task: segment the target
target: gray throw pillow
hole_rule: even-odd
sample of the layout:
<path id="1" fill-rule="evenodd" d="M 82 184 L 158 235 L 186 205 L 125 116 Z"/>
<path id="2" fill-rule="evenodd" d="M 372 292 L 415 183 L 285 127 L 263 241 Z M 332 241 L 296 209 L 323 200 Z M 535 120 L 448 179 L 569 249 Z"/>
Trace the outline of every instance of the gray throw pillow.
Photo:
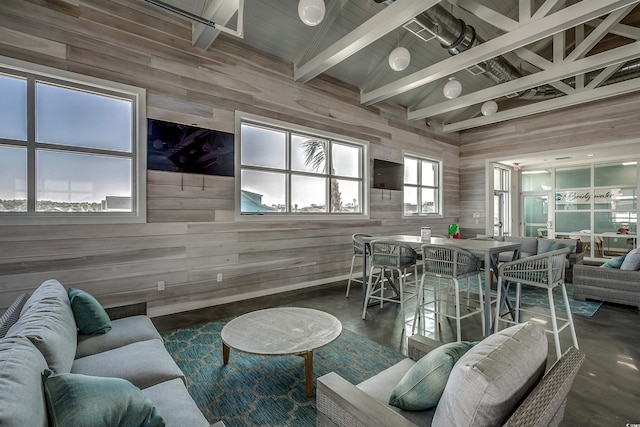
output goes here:
<path id="1" fill-rule="evenodd" d="M 440 401 L 437 406 L 432 423 L 435 426 L 459 426 L 490 427 L 502 425 L 514 411 L 516 407 L 539 381 L 544 373 L 547 359 L 548 344 L 544 329 L 532 322 L 527 322 L 502 330 L 487 337 L 462 356 L 454 366 Z"/>
<path id="2" fill-rule="evenodd" d="M 640 248 L 637 248 L 628 253 L 625 257 L 623 262 L 620 267 L 621 270 L 628 270 L 635 271 L 640 270 Z"/>

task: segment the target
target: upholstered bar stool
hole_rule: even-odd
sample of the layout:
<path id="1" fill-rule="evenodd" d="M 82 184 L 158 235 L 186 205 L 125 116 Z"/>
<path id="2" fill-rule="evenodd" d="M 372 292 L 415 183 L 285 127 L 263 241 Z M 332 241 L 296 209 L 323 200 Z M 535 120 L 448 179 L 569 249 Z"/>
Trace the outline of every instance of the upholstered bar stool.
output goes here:
<path id="1" fill-rule="evenodd" d="M 401 311 L 404 320 L 404 305 L 405 301 L 415 296 L 415 293 L 409 293 L 405 292 L 407 270 L 411 269 L 414 278 L 418 278 L 417 269 L 417 253 L 411 246 L 405 243 L 389 240 L 374 240 L 369 243 L 370 251 L 370 270 L 363 309 L 362 315 L 362 319 L 366 318 L 367 309 L 371 301 L 379 301 L 382 309 L 384 302 L 400 303 Z M 384 292 L 390 290 L 386 286 L 391 279 L 394 282 L 398 295 L 393 297 Z M 380 269 L 379 274 L 375 277 L 373 273 L 376 269 Z M 395 278 L 393 273 L 397 273 L 397 281 Z"/>
<path id="2" fill-rule="evenodd" d="M 532 317 L 538 316 L 542 314 L 521 308 L 521 285 L 528 285 L 547 289 L 549 309 L 549 316 L 543 314 L 544 317 L 550 317 L 552 329 L 546 331 L 553 334 L 558 360 L 562 355 L 560 346 L 559 333 L 569 326 L 574 347 L 579 349 L 571 312 L 569 301 L 565 285 L 565 260 L 571 249 L 567 248 L 560 249 L 504 263 L 499 268 L 498 276 L 497 301 L 501 301 L 502 284 L 506 281 L 517 284 L 514 321 L 502 317 L 502 307 L 498 306 L 496 311 L 495 332 L 499 330 L 500 322 L 512 323 L 521 323 L 521 313 L 532 313 Z M 561 289 L 566 310 L 566 318 L 557 317 L 554 303 L 553 290 L 559 286 Z M 561 320 L 560 327 L 557 320 Z"/>
<path id="3" fill-rule="evenodd" d="M 363 284 L 363 279 L 353 278 L 353 274 L 354 266 L 356 259 L 361 259 L 367 255 L 366 252 L 367 248 L 365 242 L 361 239 L 364 237 L 371 237 L 371 235 L 362 233 L 356 233 L 352 235 L 353 248 L 353 252 L 350 270 L 349 277 L 347 285 L 346 293 L 346 297 L 349 297 L 349 294 L 352 281 L 357 282 Z"/>
<path id="4" fill-rule="evenodd" d="M 476 314 L 481 314 L 482 322 L 482 330 L 484 330 L 484 297 L 481 277 L 482 273 L 481 267 L 482 261 L 470 252 L 455 246 L 425 244 L 421 246 L 423 262 L 423 272 L 418 291 L 418 298 L 414 316 L 413 333 L 418 324 L 424 320 L 425 312 L 432 312 L 438 325 L 439 316 L 455 319 L 456 323 L 456 333 L 457 341 L 461 341 L 461 320 Z M 478 288 L 478 304 L 470 305 L 469 279 L 475 275 Z M 467 303 L 466 312 L 462 311 L 460 301 L 461 288 L 459 282 L 462 278 L 467 280 Z M 453 282 L 454 314 L 450 314 L 449 289 L 450 282 Z M 431 293 L 432 298 L 427 298 L 426 293 Z"/>

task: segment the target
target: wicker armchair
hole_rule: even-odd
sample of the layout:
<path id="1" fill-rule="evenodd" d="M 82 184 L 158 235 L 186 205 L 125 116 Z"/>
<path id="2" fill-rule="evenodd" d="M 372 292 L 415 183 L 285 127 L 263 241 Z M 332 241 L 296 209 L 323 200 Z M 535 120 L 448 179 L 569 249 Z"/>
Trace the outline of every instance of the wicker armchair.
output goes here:
<path id="1" fill-rule="evenodd" d="M 428 411 L 423 420 L 415 421 L 415 415 L 413 421 L 405 417 L 406 412 L 390 406 L 373 397 L 335 373 L 330 373 L 319 378 L 317 382 L 317 426 L 328 427 L 342 426 L 354 427 L 383 426 L 406 427 L 432 425 L 433 411 Z M 559 425 L 564 416 L 566 399 L 574 379 L 586 356 L 578 350 L 572 347 L 553 365 L 517 406 L 503 425 L 511 427 L 518 426 L 545 427 Z M 407 361 L 416 360 L 443 343 L 421 336 L 411 336 L 409 340 L 409 357 L 390 368 L 394 369 Z M 461 401 L 456 405 L 463 405 L 467 402 Z M 484 427 L 475 423 L 472 427 Z"/>

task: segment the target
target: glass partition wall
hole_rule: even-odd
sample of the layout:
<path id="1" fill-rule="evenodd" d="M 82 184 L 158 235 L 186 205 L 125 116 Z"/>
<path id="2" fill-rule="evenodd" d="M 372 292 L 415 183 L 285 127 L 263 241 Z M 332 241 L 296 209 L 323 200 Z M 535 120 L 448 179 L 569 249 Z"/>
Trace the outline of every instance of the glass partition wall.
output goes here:
<path id="1" fill-rule="evenodd" d="M 638 186 L 637 162 L 614 162 L 609 163 L 553 168 L 538 170 L 523 170 L 521 176 L 522 204 L 524 235 L 530 236 L 580 239 L 585 246 L 586 256 L 593 258 L 607 258 L 624 254 L 637 246 L 637 219 L 638 211 L 637 198 Z"/>

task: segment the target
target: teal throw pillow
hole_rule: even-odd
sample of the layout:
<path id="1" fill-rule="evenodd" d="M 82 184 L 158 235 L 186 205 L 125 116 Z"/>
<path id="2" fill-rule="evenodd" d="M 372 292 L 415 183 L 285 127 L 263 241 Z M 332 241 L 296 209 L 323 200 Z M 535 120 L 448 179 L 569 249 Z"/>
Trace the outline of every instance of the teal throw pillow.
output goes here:
<path id="1" fill-rule="evenodd" d="M 632 250 L 626 255 L 622 264 L 620 267 L 621 270 L 628 270 L 635 271 L 640 270 L 640 249 L 637 248 Z"/>
<path id="2" fill-rule="evenodd" d="M 436 406 L 443 392 L 454 364 L 470 349 L 477 343 L 463 341 L 445 344 L 433 350 L 416 362 L 404 376 L 392 392 L 388 403 L 403 410 L 416 411 L 426 410 Z"/>
<path id="3" fill-rule="evenodd" d="M 621 266 L 625 258 L 625 256 L 619 256 L 610 259 L 603 264 L 600 266 L 604 268 L 620 269 Z"/>
<path id="4" fill-rule="evenodd" d="M 79 332 L 86 335 L 103 334 L 109 331 L 112 327 L 110 318 L 102 306 L 93 296 L 86 292 L 75 288 L 69 288 L 68 293 L 72 310 Z"/>
<path id="5" fill-rule="evenodd" d="M 47 368 L 42 374 L 48 413 L 51 427 L 73 426 L 78 427 L 165 427 L 165 422 L 157 412 L 153 403 L 142 391 L 126 380 L 118 378 L 96 377 L 70 373 L 56 374 Z"/>

